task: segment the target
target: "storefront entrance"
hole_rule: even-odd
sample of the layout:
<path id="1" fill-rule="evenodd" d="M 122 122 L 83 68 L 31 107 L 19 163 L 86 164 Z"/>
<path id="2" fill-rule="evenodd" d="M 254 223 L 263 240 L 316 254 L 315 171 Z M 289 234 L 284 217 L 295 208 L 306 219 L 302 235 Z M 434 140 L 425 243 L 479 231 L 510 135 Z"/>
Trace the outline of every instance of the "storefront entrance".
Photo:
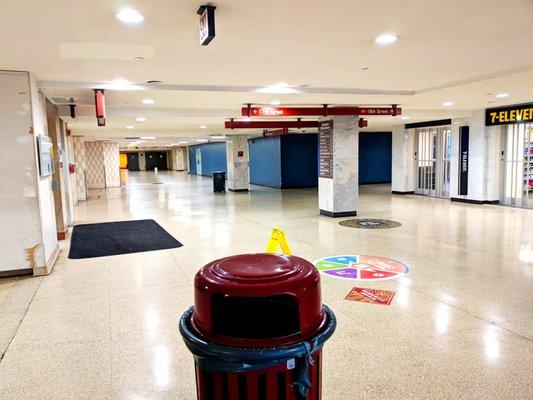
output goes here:
<path id="1" fill-rule="evenodd" d="M 415 159 L 417 182 L 415 193 L 437 197 L 450 198 L 450 172 L 451 150 L 452 138 L 450 125 L 443 126 L 418 128 L 416 129 L 417 151 L 415 154 Z"/>
<path id="2" fill-rule="evenodd" d="M 502 127 L 503 132 L 502 183 L 502 188 L 501 203 L 505 205 L 529 208 L 533 208 L 533 123 L 522 123 L 518 124 L 506 125 Z"/>

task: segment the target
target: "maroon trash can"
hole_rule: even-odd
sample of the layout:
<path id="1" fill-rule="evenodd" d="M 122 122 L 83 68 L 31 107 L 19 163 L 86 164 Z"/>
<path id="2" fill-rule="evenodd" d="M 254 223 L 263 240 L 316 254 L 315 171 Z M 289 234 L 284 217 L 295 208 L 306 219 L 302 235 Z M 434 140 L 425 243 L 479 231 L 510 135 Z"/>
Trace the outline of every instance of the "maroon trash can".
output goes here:
<path id="1" fill-rule="evenodd" d="M 180 331 L 188 348 L 194 354 L 196 373 L 198 400 L 321 400 L 321 353 L 323 344 L 333 333 L 336 323 L 333 312 L 321 303 L 320 275 L 312 264 L 300 257 L 271 254 L 243 254 L 224 258 L 212 262 L 200 269 L 195 278 L 195 306 L 186 311 L 180 320 Z"/>

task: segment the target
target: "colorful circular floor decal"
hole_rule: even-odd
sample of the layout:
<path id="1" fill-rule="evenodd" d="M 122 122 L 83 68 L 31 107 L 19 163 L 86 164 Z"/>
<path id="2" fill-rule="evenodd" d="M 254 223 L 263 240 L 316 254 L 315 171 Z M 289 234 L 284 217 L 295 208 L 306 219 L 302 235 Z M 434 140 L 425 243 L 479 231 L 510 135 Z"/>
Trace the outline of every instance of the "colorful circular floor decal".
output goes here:
<path id="1" fill-rule="evenodd" d="M 355 228 L 370 229 L 386 229 L 393 228 L 401 226 L 401 223 L 394 221 L 382 219 L 350 219 L 342 221 L 338 222 L 342 226 Z"/>
<path id="2" fill-rule="evenodd" d="M 394 260 L 380 257 L 361 255 L 339 255 L 320 259 L 315 261 L 314 264 L 319 271 L 323 274 L 339 278 L 350 279 L 364 281 L 368 280 L 372 281 L 392 279 L 406 274 L 409 270 L 405 265 Z"/>

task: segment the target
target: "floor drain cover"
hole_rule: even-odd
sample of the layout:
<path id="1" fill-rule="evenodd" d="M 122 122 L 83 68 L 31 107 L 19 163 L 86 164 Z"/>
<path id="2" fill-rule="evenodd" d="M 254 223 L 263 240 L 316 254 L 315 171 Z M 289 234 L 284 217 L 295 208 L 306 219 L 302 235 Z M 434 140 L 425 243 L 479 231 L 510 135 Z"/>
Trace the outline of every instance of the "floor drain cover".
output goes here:
<path id="1" fill-rule="evenodd" d="M 339 222 L 340 225 L 347 227 L 367 229 L 386 229 L 393 228 L 401 226 L 401 223 L 394 221 L 382 219 L 350 219 Z"/>
<path id="2" fill-rule="evenodd" d="M 163 182 L 153 182 L 152 184 L 156 185 L 161 184 L 163 184 Z"/>

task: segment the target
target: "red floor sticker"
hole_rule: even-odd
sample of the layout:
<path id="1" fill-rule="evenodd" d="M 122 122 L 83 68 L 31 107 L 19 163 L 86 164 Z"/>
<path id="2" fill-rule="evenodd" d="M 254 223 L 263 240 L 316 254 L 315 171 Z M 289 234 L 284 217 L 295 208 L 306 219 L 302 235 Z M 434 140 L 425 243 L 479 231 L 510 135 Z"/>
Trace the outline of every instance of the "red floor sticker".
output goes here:
<path id="1" fill-rule="evenodd" d="M 354 287 L 346 297 L 345 299 L 348 300 L 376 304 L 390 305 L 396 292 L 393 291 L 381 290 L 366 288 Z"/>

